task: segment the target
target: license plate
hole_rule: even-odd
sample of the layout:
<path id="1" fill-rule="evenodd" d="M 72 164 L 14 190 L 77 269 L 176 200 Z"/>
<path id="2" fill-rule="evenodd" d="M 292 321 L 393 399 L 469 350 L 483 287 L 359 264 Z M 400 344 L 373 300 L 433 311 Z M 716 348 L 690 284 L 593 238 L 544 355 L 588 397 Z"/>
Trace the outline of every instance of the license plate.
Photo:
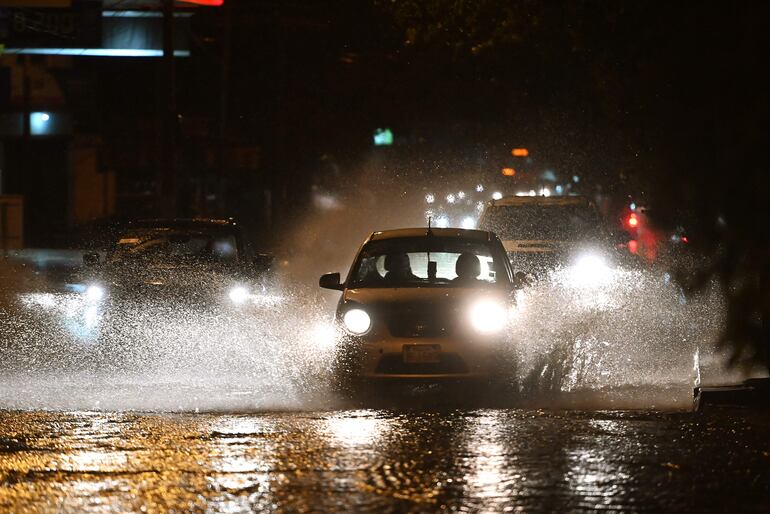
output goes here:
<path id="1" fill-rule="evenodd" d="M 421 344 L 417 345 L 403 345 L 403 362 L 409 364 L 434 363 L 440 363 L 441 346 L 437 344 Z"/>

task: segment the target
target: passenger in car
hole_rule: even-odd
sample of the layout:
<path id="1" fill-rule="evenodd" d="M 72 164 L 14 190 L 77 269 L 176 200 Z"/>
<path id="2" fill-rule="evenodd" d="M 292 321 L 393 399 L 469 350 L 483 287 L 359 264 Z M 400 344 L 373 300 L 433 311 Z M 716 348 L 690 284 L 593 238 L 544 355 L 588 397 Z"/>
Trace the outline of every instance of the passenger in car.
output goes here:
<path id="1" fill-rule="evenodd" d="M 462 283 L 473 284 L 479 282 L 477 279 L 481 273 L 481 267 L 479 258 L 475 254 L 468 252 L 460 254 L 455 265 L 455 270 L 457 277 L 453 279 L 453 282 L 458 283 Z"/>

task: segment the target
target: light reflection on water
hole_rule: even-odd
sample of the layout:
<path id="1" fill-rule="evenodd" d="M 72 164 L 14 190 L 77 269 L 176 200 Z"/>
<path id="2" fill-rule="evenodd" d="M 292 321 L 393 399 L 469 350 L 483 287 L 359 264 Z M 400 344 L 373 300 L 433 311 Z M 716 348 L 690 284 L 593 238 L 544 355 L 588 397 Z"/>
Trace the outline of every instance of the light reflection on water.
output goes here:
<path id="1" fill-rule="evenodd" d="M 734 418 L 652 413 L 598 413 L 497 410 L 436 412 L 359 410 L 344 412 L 273 413 L 228 415 L 154 415 L 95 413 L 24 413 L 0 411 L 0 511 L 126 512 L 139 511 L 201 511 L 220 512 L 287 511 L 383 512 L 458 510 L 493 512 L 519 509 L 555 512 L 598 509 L 623 510 L 639 508 L 671 510 L 726 506 L 720 492 L 726 487 L 734 492 L 730 504 L 736 508 L 762 505 L 770 486 L 768 419 L 752 421 L 744 416 Z"/>
<path id="2" fill-rule="evenodd" d="M 346 411 L 346 412 L 335 415 L 326 419 L 324 433 L 329 433 L 334 439 L 337 444 L 346 446 L 355 447 L 363 445 L 370 446 L 374 445 L 382 435 L 384 431 L 388 430 L 388 423 L 376 417 L 372 417 L 370 411 Z"/>
<path id="3" fill-rule="evenodd" d="M 465 494 L 470 497 L 477 497 L 484 500 L 487 508 L 491 508 L 502 499 L 516 495 L 517 491 L 510 489 L 515 488 L 516 482 L 527 480 L 517 471 L 516 462 L 508 460 L 501 430 L 504 417 L 502 413 L 492 411 L 474 419 L 472 424 L 468 427 L 467 448 L 468 460 L 467 464 L 469 471 L 464 475 L 465 489 Z"/>

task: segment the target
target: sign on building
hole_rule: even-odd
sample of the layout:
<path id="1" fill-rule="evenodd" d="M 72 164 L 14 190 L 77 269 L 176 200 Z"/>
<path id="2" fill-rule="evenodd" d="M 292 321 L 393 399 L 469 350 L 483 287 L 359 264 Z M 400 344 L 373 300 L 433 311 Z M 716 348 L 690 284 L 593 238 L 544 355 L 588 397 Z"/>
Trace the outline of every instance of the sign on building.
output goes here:
<path id="1" fill-rule="evenodd" d="M 73 0 L 69 2 L 9 2 L 0 0 L 0 42 L 9 48 L 80 48 L 101 46 L 101 3 L 97 0 Z"/>

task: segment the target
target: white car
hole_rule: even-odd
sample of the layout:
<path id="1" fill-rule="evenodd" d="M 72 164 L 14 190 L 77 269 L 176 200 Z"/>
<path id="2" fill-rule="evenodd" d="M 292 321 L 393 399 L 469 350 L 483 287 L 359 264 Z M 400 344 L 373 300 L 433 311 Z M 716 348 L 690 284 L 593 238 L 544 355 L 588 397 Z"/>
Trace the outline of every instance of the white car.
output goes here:
<path id="1" fill-rule="evenodd" d="M 515 310 L 513 275 L 504 248 L 494 233 L 476 230 L 425 228 L 409 228 L 372 233 L 362 245 L 344 282 L 338 272 L 322 275 L 320 287 L 342 291 L 336 314 L 336 321 L 343 335 L 339 338 L 335 371 L 340 383 L 353 392 L 372 386 L 401 383 L 494 383 L 504 372 L 503 346 L 507 326 Z"/>
<path id="2" fill-rule="evenodd" d="M 609 265 L 634 260 L 630 253 L 618 251 L 617 246 L 626 243 L 628 238 L 624 231 L 614 234 L 607 230 L 596 207 L 582 196 L 509 196 L 491 202 L 485 207 L 477 226 L 482 229 L 493 231 L 499 235 L 515 271 L 541 276 L 557 268 L 572 265 L 582 260 L 585 255 L 599 257 Z"/>

